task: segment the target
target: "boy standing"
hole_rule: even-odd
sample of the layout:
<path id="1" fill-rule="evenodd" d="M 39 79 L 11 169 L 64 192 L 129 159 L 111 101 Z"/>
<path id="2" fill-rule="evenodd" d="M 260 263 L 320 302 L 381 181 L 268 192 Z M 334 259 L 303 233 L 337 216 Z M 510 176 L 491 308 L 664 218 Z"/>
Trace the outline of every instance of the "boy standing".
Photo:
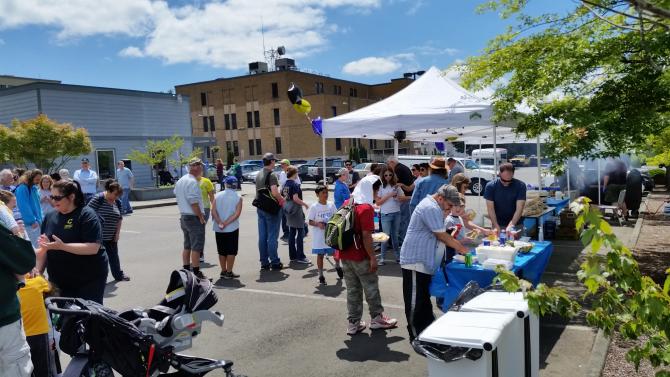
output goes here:
<path id="1" fill-rule="evenodd" d="M 233 267 L 238 250 L 239 240 L 239 218 L 241 214 L 243 204 L 243 200 L 236 191 L 237 183 L 237 179 L 232 176 L 228 176 L 223 181 L 225 189 L 216 194 L 212 209 L 213 229 L 215 233 L 216 241 L 220 264 L 222 269 L 220 277 L 224 279 L 235 279 L 240 277 L 233 272 Z"/>
<path id="2" fill-rule="evenodd" d="M 328 221 L 337 211 L 333 203 L 328 201 L 328 190 L 326 186 L 322 185 L 318 185 L 315 190 L 318 198 L 318 202 L 311 205 L 309 209 L 308 216 L 309 225 L 313 227 L 312 238 L 312 253 L 317 255 L 317 266 L 319 273 L 319 281 L 321 285 L 327 285 L 323 273 L 324 255 L 334 256 L 334 249 L 330 248 L 325 242 L 325 228 Z M 335 259 L 336 263 L 336 267 L 339 276 L 342 270 L 339 259 Z"/>

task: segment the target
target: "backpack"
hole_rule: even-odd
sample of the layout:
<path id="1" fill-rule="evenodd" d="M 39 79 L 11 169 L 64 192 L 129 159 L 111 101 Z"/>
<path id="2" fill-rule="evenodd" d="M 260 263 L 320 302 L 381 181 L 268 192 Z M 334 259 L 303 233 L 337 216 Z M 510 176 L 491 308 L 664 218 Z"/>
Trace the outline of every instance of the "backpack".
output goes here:
<path id="1" fill-rule="evenodd" d="M 355 205 L 352 199 L 349 203 L 343 206 L 331 217 L 326 226 L 325 231 L 325 241 L 328 246 L 341 251 L 345 250 L 350 246 L 355 243 Z"/>

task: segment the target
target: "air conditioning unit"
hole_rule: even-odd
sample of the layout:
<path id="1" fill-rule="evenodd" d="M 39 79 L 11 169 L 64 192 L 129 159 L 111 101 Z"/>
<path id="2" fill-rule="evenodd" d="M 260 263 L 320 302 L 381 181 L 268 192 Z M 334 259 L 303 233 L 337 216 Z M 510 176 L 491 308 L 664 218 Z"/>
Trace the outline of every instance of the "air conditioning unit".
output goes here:
<path id="1" fill-rule="evenodd" d="M 275 69 L 278 70 L 292 70 L 296 68 L 295 61 L 294 59 L 286 58 L 280 58 L 275 60 Z"/>
<path id="2" fill-rule="evenodd" d="M 249 63 L 249 73 L 252 74 L 256 74 L 261 73 L 268 72 L 268 66 L 266 62 L 251 62 L 253 63 Z"/>

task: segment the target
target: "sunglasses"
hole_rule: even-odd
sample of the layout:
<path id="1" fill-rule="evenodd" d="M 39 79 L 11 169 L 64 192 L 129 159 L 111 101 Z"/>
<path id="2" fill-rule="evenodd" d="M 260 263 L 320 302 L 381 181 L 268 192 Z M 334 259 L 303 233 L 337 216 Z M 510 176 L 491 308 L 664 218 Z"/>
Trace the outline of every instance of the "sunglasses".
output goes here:
<path id="1" fill-rule="evenodd" d="M 415 171 L 418 169 L 412 168 L 411 167 L 411 171 Z"/>
<path id="2" fill-rule="evenodd" d="M 353 165 L 349 164 L 345 164 L 346 167 L 350 167 Z"/>
<path id="3" fill-rule="evenodd" d="M 424 168 L 420 168 L 420 171 L 426 171 L 426 169 Z"/>
<path id="4" fill-rule="evenodd" d="M 50 199 L 55 201 L 59 201 L 65 198 L 67 196 L 59 195 L 50 195 Z"/>
<path id="5" fill-rule="evenodd" d="M 393 175 L 391 174 L 384 174 L 384 177 L 393 177 Z"/>

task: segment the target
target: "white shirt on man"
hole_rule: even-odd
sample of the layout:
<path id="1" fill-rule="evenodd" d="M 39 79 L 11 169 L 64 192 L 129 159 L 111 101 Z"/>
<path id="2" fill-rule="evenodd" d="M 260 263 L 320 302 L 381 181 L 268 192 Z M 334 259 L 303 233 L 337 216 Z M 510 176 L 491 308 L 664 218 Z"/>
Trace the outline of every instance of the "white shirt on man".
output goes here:
<path id="1" fill-rule="evenodd" d="M 77 181 L 80 183 L 83 194 L 93 194 L 97 193 L 97 189 L 98 177 L 97 173 L 93 170 L 89 169 L 80 169 L 75 171 L 73 175 L 73 180 Z"/>
<path id="2" fill-rule="evenodd" d="M 194 175 L 186 174 L 178 180 L 175 186 L 174 193 L 176 197 L 180 214 L 185 215 L 196 215 L 191 206 L 193 204 L 198 204 L 201 211 L 203 210 L 202 192 L 198 181 Z"/>
<path id="3" fill-rule="evenodd" d="M 315 222 L 327 223 L 330 218 L 338 211 L 332 202 L 328 202 L 324 205 L 317 202 L 310 206 L 308 214 L 308 220 L 311 220 Z M 312 248 L 316 250 L 331 248 L 325 242 L 325 230 L 312 226 Z"/>

